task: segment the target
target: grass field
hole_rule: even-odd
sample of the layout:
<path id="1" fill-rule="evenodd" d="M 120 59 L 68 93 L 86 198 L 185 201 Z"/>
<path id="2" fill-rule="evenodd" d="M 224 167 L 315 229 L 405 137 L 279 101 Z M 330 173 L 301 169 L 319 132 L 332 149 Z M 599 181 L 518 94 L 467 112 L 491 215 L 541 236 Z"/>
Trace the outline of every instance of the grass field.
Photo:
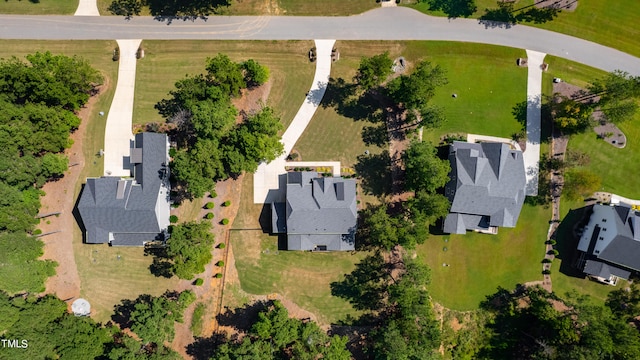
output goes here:
<path id="1" fill-rule="evenodd" d="M 231 6 L 220 10 L 223 15 L 299 15 L 306 16 L 315 15 L 328 16 L 349 15 L 358 14 L 379 6 L 375 0 L 348 0 L 350 1 L 336 0 L 313 1 L 305 0 L 231 0 Z M 98 0 L 98 6 L 101 15 L 111 15 L 107 9 L 113 0 Z M 142 15 L 148 15 L 147 9 L 143 9 Z"/>
<path id="2" fill-rule="evenodd" d="M 465 132 L 508 137 L 521 129 L 521 124 L 517 122 L 512 114 L 512 107 L 526 99 L 526 69 L 515 66 L 515 60 L 525 54 L 522 50 L 502 47 L 463 43 L 441 42 L 356 42 L 338 41 L 336 46 L 340 52 L 340 60 L 334 63 L 332 69 L 332 77 L 352 81 L 362 56 L 370 56 L 389 51 L 391 57 L 404 56 L 410 65 L 421 59 L 426 59 L 447 69 L 449 84 L 438 89 L 433 104 L 443 107 L 448 121 L 440 128 L 430 132 L 425 132 L 425 138 L 436 142 L 441 135 L 452 132 Z M 361 137 L 362 128 L 371 124 L 364 121 L 357 121 L 341 115 L 332 107 L 320 107 L 305 132 L 294 147 L 301 153 L 303 160 L 338 160 L 347 165 L 353 164 L 358 156 L 366 150 L 375 153 L 381 150 L 371 146 L 366 146 Z M 454 93 L 459 95 L 455 99 L 450 96 Z"/>
<path id="3" fill-rule="evenodd" d="M 308 50 L 313 46 L 312 42 L 304 41 L 248 41 L 244 42 L 224 41 L 143 41 L 142 46 L 145 50 L 145 58 L 138 62 L 134 106 L 134 123 L 142 123 L 154 121 L 164 121 L 154 108 L 156 103 L 167 96 L 169 91 L 174 89 L 174 83 L 188 74 L 192 75 L 203 73 L 207 57 L 213 57 L 220 53 L 226 54 L 235 61 L 239 61 L 253 58 L 270 69 L 272 85 L 268 103 L 280 114 L 285 126 L 293 119 L 311 84 L 315 69 L 314 64 L 310 63 L 307 57 Z"/>
<path id="4" fill-rule="evenodd" d="M 589 1 L 580 1 L 577 9 L 573 12 L 562 11 L 557 18 L 549 22 L 542 24 L 525 23 L 525 25 L 537 27 L 574 36 L 585 39 L 607 46 L 612 47 L 636 56 L 640 56 L 640 29 L 636 26 L 638 14 L 640 13 L 640 1 L 621 1 L 591 0 Z M 496 1 L 492 0 L 476 0 L 477 11 L 471 17 L 478 18 L 484 14 L 486 8 L 497 8 Z M 403 3 L 412 4 L 410 6 L 428 14 L 439 16 L 447 16 L 442 11 L 429 11 L 429 5 L 425 3 L 416 4 L 415 0 L 403 0 Z M 533 4 L 534 0 L 518 0 L 515 6 L 516 9 Z"/>
<path id="5" fill-rule="evenodd" d="M 278 237 L 271 237 L 259 230 L 238 230 L 242 229 L 260 229 L 258 220 L 262 206 L 253 204 L 252 197 L 253 176 L 244 176 L 242 196 L 239 211 L 232 228 L 230 239 L 232 245 L 241 288 L 246 294 L 267 295 L 277 293 L 292 301 L 304 309 L 316 314 L 321 324 L 331 324 L 354 312 L 349 303 L 336 297 L 331 296 L 329 283 L 340 280 L 343 274 L 349 273 L 365 254 L 337 253 L 318 253 L 291 251 L 278 251 Z M 242 297 L 239 289 L 225 288 L 225 291 L 233 291 Z"/>
<path id="6" fill-rule="evenodd" d="M 74 13 L 78 5 L 78 0 L 5 0 L 0 3 L 0 14 L 19 14 L 42 15 L 69 15 Z"/>
<path id="7" fill-rule="evenodd" d="M 81 282 L 81 295 L 91 303 L 95 320 L 106 321 L 110 318 L 114 305 L 126 298 L 132 299 L 143 293 L 158 295 L 168 288 L 172 288 L 176 281 L 157 278 L 150 274 L 148 267 L 151 263 L 151 258 L 144 256 L 142 248 L 115 248 L 99 245 L 92 246 L 83 244 L 80 229 L 76 226 L 74 230 L 74 251 Z M 86 136 L 83 140 L 83 150 L 85 158 L 85 167 L 80 175 L 81 180 L 71 192 L 76 199 L 87 176 L 101 176 L 103 172 L 103 161 L 96 155 L 103 146 L 106 116 L 99 116 L 100 111 L 108 112 L 117 80 L 117 63 L 112 61 L 111 57 L 115 42 L 111 41 L 21 41 L 0 41 L 0 57 L 6 58 L 12 55 L 20 57 L 33 52 L 48 50 L 55 54 L 78 55 L 88 59 L 92 65 L 103 73 L 108 89 L 100 94 L 87 123 Z"/>
<path id="8" fill-rule="evenodd" d="M 524 205 L 516 228 L 500 228 L 497 235 L 489 235 L 470 232 L 464 235 L 431 235 L 424 244 L 418 247 L 417 251 L 432 269 L 432 280 L 429 289 L 435 301 L 450 309 L 462 311 L 476 309 L 485 296 L 495 293 L 498 285 L 510 290 L 525 282 L 542 280 L 541 269 L 541 261 L 544 255 L 544 245 L 551 209 Z"/>

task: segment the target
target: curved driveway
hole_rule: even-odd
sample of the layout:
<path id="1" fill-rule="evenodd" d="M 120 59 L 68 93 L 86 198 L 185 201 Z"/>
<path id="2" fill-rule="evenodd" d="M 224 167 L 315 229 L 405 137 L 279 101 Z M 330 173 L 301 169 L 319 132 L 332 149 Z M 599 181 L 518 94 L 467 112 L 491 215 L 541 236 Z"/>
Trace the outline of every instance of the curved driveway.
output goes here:
<path id="1" fill-rule="evenodd" d="M 213 16 L 208 19 L 161 21 L 148 17 L 135 17 L 128 21 L 121 17 L 30 16 L 10 15 L 0 16 L 0 39 L 74 39 L 81 40 L 104 39 L 167 39 L 277 40 L 316 39 L 365 40 L 434 40 L 461 41 L 492 44 L 527 49 L 576 61 L 607 71 L 618 69 L 624 70 L 634 75 L 640 75 L 640 59 L 617 50 L 574 37 L 522 25 L 517 25 L 507 28 L 482 24 L 473 19 L 451 19 L 429 16 L 405 7 L 377 8 L 361 15 L 345 17 L 253 16 Z"/>

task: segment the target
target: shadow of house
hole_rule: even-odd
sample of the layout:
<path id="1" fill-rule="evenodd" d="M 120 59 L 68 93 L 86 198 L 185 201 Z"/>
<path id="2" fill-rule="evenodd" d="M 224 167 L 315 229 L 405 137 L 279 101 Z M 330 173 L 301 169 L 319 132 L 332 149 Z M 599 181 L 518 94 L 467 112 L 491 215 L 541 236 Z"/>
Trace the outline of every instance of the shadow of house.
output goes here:
<path id="1" fill-rule="evenodd" d="M 271 202 L 271 228 L 273 234 L 287 234 L 287 250 L 320 251 L 351 251 L 355 249 L 355 235 L 357 227 L 356 185 L 354 179 L 345 179 L 341 177 L 318 177 L 318 172 L 288 172 L 287 177 L 285 202 Z"/>
<path id="2" fill-rule="evenodd" d="M 162 241 L 166 240 L 169 223 L 170 207 L 169 197 L 170 191 L 168 162 L 169 158 L 168 151 L 169 147 L 167 136 L 163 134 L 143 133 L 136 135 L 129 159 L 131 166 L 133 178 L 128 179 L 112 176 L 105 176 L 98 178 L 88 178 L 83 188 L 75 209 L 81 220 L 85 243 L 95 244 L 106 243 L 115 246 L 143 246 L 146 242 Z"/>
<path id="3" fill-rule="evenodd" d="M 592 207 L 584 207 L 570 210 L 559 225 L 555 232 L 550 237 L 558 242 L 555 247 L 558 252 L 557 258 L 561 260 L 559 272 L 567 276 L 579 278 L 585 278 L 585 274 L 580 270 L 577 269 L 575 265 L 578 258 L 577 248 L 578 242 L 578 238 L 575 233 L 575 229 L 584 224 L 585 218 L 587 221 Z"/>

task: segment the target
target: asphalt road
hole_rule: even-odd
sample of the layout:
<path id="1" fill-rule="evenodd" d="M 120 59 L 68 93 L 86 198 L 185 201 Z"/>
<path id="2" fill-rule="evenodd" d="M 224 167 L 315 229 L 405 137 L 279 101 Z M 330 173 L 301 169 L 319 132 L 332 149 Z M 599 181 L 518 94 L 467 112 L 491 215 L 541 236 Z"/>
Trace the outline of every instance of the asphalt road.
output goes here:
<path id="1" fill-rule="evenodd" d="M 206 19 L 184 20 L 158 20 L 151 17 L 135 17 L 129 20 L 113 16 L 94 17 L 72 16 L 36 16 L 0 15 L 0 39 L 92 40 L 97 39 L 154 39 L 163 40 L 196 39 L 248 40 L 301 40 L 324 39 L 355 40 L 435 40 L 462 41 L 500 45 L 537 51 L 579 62 L 608 71 L 620 69 L 635 75 L 640 75 L 640 59 L 620 51 L 574 37 L 522 25 L 506 28 L 500 24 L 484 24 L 472 19 L 451 19 L 428 16 L 406 7 L 377 8 L 361 15 L 345 17 L 254 16 L 213 16 Z"/>

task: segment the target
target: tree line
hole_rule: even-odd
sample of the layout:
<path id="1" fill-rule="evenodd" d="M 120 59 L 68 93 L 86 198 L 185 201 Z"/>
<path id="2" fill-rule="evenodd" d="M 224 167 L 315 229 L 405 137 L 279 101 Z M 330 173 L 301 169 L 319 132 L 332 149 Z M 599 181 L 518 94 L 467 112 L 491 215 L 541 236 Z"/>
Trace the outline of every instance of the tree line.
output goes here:
<path id="1" fill-rule="evenodd" d="M 97 86 L 103 82 L 102 75 L 85 60 L 77 56 L 71 57 L 40 52 L 26 56 L 25 60 L 14 57 L 0 60 L 0 106 L 3 110 L 0 114 L 0 275 L 3 280 L 0 289 L 10 293 L 43 291 L 45 278 L 54 274 L 55 262 L 37 260 L 43 253 L 43 243 L 32 236 L 43 193 L 41 189 L 45 182 L 58 180 L 68 168 L 68 159 L 62 152 L 73 144 L 68 135 L 78 127 L 80 120 L 75 113 L 97 92 Z"/>
<path id="2" fill-rule="evenodd" d="M 175 129 L 170 135 L 176 144 L 176 151 L 172 153 L 171 169 L 178 186 L 187 197 L 200 197 L 213 189 L 217 181 L 237 176 L 244 172 L 254 172 L 260 162 L 273 160 L 282 153 L 283 149 L 278 133 L 283 128 L 279 118 L 273 109 L 267 106 L 254 113 L 242 114 L 242 122 L 236 123 L 238 111 L 231 103 L 231 97 L 238 97 L 243 89 L 259 86 L 269 79 L 269 70 L 252 59 L 237 64 L 224 54 L 219 54 L 215 57 L 207 59 L 206 73 L 193 76 L 188 76 L 176 83 L 168 98 L 159 102 L 155 107 L 168 122 L 175 125 Z"/>

